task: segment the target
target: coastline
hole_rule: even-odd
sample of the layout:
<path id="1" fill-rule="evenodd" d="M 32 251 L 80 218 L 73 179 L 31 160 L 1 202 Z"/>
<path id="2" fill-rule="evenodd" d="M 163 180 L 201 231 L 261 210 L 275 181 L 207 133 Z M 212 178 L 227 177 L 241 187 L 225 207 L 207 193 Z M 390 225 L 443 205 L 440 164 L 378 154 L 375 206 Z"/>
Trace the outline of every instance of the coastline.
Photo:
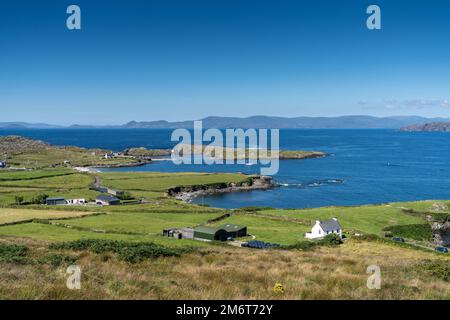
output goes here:
<path id="1" fill-rule="evenodd" d="M 201 196 L 205 196 L 223 193 L 237 192 L 241 192 L 257 190 L 268 190 L 276 187 L 278 185 L 273 182 L 272 177 L 268 176 L 262 176 L 259 175 L 255 176 L 249 176 L 248 181 L 244 182 L 239 185 L 233 183 L 229 184 L 212 185 L 188 186 L 180 186 L 171 188 L 167 190 L 167 196 L 180 200 L 186 203 L 191 203 L 193 199 Z"/>

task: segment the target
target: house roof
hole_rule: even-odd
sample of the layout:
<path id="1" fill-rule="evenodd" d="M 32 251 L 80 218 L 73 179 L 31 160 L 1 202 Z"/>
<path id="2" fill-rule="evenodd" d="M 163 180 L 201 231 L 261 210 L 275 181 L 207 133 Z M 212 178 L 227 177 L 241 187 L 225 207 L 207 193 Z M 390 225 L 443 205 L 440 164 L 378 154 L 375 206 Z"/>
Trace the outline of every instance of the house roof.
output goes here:
<path id="1" fill-rule="evenodd" d="M 45 201 L 63 201 L 66 199 L 62 198 L 54 197 L 50 197 L 45 199 L 47 200 Z"/>
<path id="2" fill-rule="evenodd" d="M 199 226 L 194 229 L 195 232 L 199 232 L 209 234 L 216 234 L 216 233 L 220 228 L 211 227 L 203 226 Z"/>
<path id="3" fill-rule="evenodd" d="M 218 228 L 226 230 L 228 232 L 232 232 L 244 229 L 245 228 L 247 227 L 233 224 L 225 224 L 223 225 L 222 225 Z"/>
<path id="4" fill-rule="evenodd" d="M 322 221 L 320 222 L 320 226 L 325 232 L 330 231 L 342 229 L 342 228 L 338 221 L 334 219 L 328 219 L 330 220 Z"/>
<path id="5" fill-rule="evenodd" d="M 95 198 L 98 200 L 108 202 L 112 202 L 121 201 L 117 198 L 109 195 L 100 195 Z"/>

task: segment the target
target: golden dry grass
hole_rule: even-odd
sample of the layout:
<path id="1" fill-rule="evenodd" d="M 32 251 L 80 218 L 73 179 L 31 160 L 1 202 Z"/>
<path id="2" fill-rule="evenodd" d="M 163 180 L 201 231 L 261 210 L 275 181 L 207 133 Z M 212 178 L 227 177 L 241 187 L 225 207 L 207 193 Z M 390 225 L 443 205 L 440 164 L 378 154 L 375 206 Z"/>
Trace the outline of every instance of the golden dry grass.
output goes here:
<path id="1" fill-rule="evenodd" d="M 78 253 L 66 252 L 79 255 L 78 263 L 82 270 L 81 290 L 68 290 L 65 285 L 66 281 L 65 267 L 51 267 L 47 265 L 19 265 L 0 263 L 0 298 L 49 299 L 450 299 L 450 283 L 425 273 L 420 267 L 422 262 L 432 259 L 450 263 L 448 258 L 434 254 L 375 242 L 349 241 L 338 248 L 324 248 L 314 251 L 260 251 L 241 248 L 215 247 L 179 257 L 160 258 L 133 265 L 118 261 L 113 255 L 98 255 L 86 252 Z M 380 265 L 382 276 L 382 286 L 380 290 L 371 290 L 366 287 L 367 276 L 366 268 L 373 264 Z M 47 251 L 45 243 L 28 240 L 24 243 L 32 247 L 32 255 L 39 255 Z M 284 294 L 277 294 L 272 290 L 275 283 L 281 283 L 285 290 Z"/>

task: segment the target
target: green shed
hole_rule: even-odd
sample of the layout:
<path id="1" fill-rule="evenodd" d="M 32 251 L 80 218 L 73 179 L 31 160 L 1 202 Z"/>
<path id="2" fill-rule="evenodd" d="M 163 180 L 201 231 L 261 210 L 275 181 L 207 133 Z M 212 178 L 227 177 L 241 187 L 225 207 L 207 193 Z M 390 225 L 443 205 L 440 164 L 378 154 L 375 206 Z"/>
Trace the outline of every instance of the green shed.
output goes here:
<path id="1" fill-rule="evenodd" d="M 227 238 L 230 237 L 234 238 L 243 237 L 247 236 L 247 227 L 233 224 L 224 224 L 219 227 L 220 229 L 224 229 L 227 233 Z"/>
<path id="2" fill-rule="evenodd" d="M 231 224 L 225 224 L 218 227 L 197 226 L 194 230 L 194 238 L 206 240 L 211 240 L 225 241 L 229 238 L 234 238 L 243 237 L 247 236 L 247 227 Z"/>
<path id="3" fill-rule="evenodd" d="M 221 228 L 208 227 L 204 226 L 199 226 L 194 229 L 194 238 L 206 240 L 209 240 L 226 241 L 228 237 L 227 234 L 226 230 L 225 230 Z"/>

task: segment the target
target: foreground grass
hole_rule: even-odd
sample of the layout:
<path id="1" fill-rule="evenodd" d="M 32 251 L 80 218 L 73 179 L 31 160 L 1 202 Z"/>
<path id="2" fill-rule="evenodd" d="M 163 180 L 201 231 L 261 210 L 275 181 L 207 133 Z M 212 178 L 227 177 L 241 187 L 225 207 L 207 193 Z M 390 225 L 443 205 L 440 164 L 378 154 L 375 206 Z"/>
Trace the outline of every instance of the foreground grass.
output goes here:
<path id="1" fill-rule="evenodd" d="M 422 252 L 376 242 L 361 242 L 352 240 L 338 247 L 325 247 L 311 251 L 260 251 L 241 248 L 213 247 L 173 257 L 160 257 L 131 264 L 121 260 L 113 253 L 96 254 L 88 251 L 59 250 L 51 254 L 76 255 L 76 263 L 81 267 L 81 290 L 67 290 L 66 283 L 65 265 L 57 267 L 47 264 L 20 264 L 0 262 L 0 298 L 45 299 L 246 299 L 450 299 L 450 282 L 434 270 L 448 271 L 449 259 L 432 253 Z M 371 290 L 366 287 L 368 265 L 380 265 L 382 281 L 380 290 Z M 29 255 L 38 259 L 47 252 L 37 249 L 47 244 L 30 240 L 18 242 L 30 248 Z M 276 283 L 281 283 L 285 290 L 284 294 L 275 294 L 272 289 Z"/>

